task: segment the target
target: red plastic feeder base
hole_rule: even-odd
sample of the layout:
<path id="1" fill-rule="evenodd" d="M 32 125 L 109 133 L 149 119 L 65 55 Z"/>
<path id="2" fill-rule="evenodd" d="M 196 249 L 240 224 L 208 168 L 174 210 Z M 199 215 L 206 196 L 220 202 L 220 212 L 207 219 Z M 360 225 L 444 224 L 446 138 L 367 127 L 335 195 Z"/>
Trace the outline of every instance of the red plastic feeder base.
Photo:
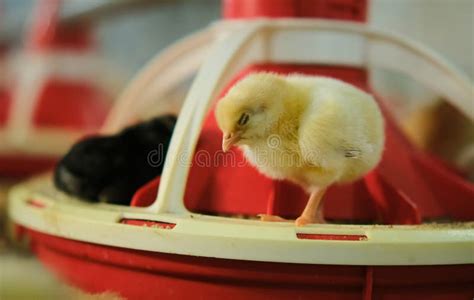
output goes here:
<path id="1" fill-rule="evenodd" d="M 31 230 L 26 230 L 31 239 L 33 249 L 46 266 L 56 271 L 59 275 L 70 283 L 90 293 L 113 291 L 128 299 L 215 299 L 219 298 L 238 299 L 405 299 L 471 299 L 474 292 L 474 265 L 418 266 L 357 266 L 311 265 L 242 261 L 166 254 L 104 246 L 55 237 Z"/>
<path id="2" fill-rule="evenodd" d="M 58 158 L 54 156 L 39 156 L 17 155 L 12 154 L 8 155 L 1 154 L 0 157 L 0 177 L 19 178 L 42 172 L 52 168 L 56 163 Z"/>

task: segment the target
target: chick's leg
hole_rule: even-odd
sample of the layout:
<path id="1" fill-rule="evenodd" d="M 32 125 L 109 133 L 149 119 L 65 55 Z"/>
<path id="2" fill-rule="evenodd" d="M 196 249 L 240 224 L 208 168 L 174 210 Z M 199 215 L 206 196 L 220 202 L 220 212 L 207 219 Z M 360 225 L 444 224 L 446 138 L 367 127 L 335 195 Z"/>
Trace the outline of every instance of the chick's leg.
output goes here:
<path id="1" fill-rule="evenodd" d="M 310 197 L 302 214 L 297 218 L 295 222 L 296 226 L 303 226 L 312 223 L 324 223 L 324 219 L 322 214 L 322 210 L 321 201 L 326 191 L 326 188 L 319 188 L 311 193 Z"/>

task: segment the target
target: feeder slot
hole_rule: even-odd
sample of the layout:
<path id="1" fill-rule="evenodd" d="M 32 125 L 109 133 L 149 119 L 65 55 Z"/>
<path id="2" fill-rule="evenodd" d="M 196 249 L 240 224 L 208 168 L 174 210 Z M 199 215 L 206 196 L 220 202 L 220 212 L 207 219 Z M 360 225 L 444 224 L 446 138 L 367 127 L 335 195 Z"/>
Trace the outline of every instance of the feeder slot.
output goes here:
<path id="1" fill-rule="evenodd" d="M 353 235 L 331 234 L 326 234 L 306 233 L 296 233 L 296 235 L 298 239 L 314 240 L 321 240 L 342 241 L 367 241 L 368 239 L 366 235 Z"/>
<path id="2" fill-rule="evenodd" d="M 46 207 L 46 203 L 45 205 L 42 201 L 35 199 L 30 199 L 27 201 L 27 205 L 33 207 L 42 209 Z"/>
<path id="3" fill-rule="evenodd" d="M 165 229 L 172 229 L 177 225 L 173 223 L 172 223 L 157 221 L 146 220 L 140 219 L 127 219 L 125 218 L 120 220 L 120 223 L 130 225 L 141 226 L 158 228 Z"/>

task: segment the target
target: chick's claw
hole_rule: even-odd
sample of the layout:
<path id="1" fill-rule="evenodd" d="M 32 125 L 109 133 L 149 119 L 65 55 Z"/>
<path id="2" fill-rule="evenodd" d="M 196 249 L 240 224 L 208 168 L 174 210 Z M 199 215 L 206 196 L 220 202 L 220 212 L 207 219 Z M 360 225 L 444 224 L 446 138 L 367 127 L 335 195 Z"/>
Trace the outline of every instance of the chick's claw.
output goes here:
<path id="1" fill-rule="evenodd" d="M 258 216 L 260 219 L 260 221 L 271 222 L 286 222 L 289 221 L 281 217 L 275 215 L 263 214 L 259 214 Z"/>

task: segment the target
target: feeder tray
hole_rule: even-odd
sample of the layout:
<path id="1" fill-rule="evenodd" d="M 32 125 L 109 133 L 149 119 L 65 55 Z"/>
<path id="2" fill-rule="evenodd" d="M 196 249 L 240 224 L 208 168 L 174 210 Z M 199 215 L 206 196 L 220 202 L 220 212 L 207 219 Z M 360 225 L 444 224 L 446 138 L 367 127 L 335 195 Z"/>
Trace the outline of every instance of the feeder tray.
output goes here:
<path id="1" fill-rule="evenodd" d="M 276 298 L 281 299 L 417 299 L 435 296 L 439 299 L 468 299 L 474 292 L 474 214 L 473 207 L 474 187 L 441 163 L 415 149 L 399 130 L 386 105 L 371 84 L 372 71 L 376 68 L 400 72 L 437 92 L 472 119 L 472 112 L 469 108 L 472 86 L 450 66 L 435 54 L 413 41 L 358 24 L 336 21 L 283 19 L 273 20 L 223 21 L 172 46 L 152 61 L 126 89 L 106 123 L 105 132 L 114 132 L 131 121 L 140 119 L 139 113 L 155 106 L 158 114 L 166 114 L 170 108 L 166 98 L 197 71 L 180 113 L 166 158 L 163 175 L 137 191 L 130 207 L 87 203 L 66 195 L 54 188 L 50 174 L 16 186 L 11 194 L 10 214 L 19 226 L 19 232 L 28 236 L 35 252 L 42 261 L 71 283 L 89 292 L 114 291 L 130 299 L 183 298 L 192 297 L 246 299 Z M 374 94 L 383 110 L 387 125 L 387 149 L 379 167 L 360 182 L 332 189 L 327 196 L 324 214 L 332 223 L 295 227 L 293 223 L 279 222 L 268 223 L 246 218 L 264 212 L 293 217 L 299 213 L 306 195 L 290 183 L 270 181 L 248 166 L 241 167 L 219 164 L 208 166 L 199 163 L 200 149 L 211 155 L 219 152 L 221 135 L 212 116 L 215 101 L 238 79 L 252 72 L 263 70 L 284 73 L 294 72 L 331 76 L 347 81 Z M 446 218 L 452 222 L 444 224 L 419 224 L 431 218 Z M 232 157 L 242 157 L 237 149 Z"/>

